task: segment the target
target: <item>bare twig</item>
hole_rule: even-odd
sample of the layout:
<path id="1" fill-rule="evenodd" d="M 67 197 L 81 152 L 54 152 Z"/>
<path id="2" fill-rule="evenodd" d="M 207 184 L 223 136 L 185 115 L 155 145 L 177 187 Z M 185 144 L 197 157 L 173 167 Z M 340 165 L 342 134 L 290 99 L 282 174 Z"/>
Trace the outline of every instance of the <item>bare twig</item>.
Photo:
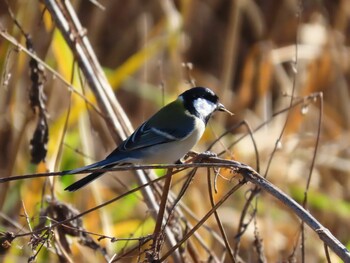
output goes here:
<path id="1" fill-rule="evenodd" d="M 16 237 L 26 236 L 31 235 L 34 233 L 39 233 L 65 224 L 66 223 L 81 217 L 92 212 L 119 200 L 126 196 L 138 191 L 145 187 L 156 183 L 159 181 L 164 179 L 164 176 L 156 179 L 146 184 L 147 185 L 142 185 L 130 190 L 125 193 L 114 198 L 106 202 L 87 210 L 77 215 L 62 221 L 55 223 L 50 226 L 44 227 L 27 233 L 17 234 Z"/>
<path id="2" fill-rule="evenodd" d="M 319 238 L 323 241 L 345 262 L 350 263 L 350 251 L 338 240 L 331 234 L 329 230 L 322 225 L 322 224 L 300 205 L 264 178 L 247 165 L 244 169 L 242 166 L 236 170 L 243 175 L 246 180 L 253 183 L 279 200 L 288 207 L 304 222 L 314 231 L 318 234 Z M 225 160 L 220 160 L 224 163 L 229 162 Z"/>
<path id="3" fill-rule="evenodd" d="M 202 225 L 217 209 L 219 207 L 236 191 L 246 182 L 243 180 L 232 188 L 219 202 L 217 202 L 215 206 L 204 216 L 203 217 L 200 222 L 197 223 L 181 240 L 164 255 L 160 260 L 160 262 L 164 261 L 167 258 L 177 249 L 189 238 L 193 235 L 193 233 L 197 231 Z"/>
<path id="4" fill-rule="evenodd" d="M 35 54 L 19 43 L 15 38 L 10 35 L 4 30 L 0 28 L 0 36 L 7 40 L 8 41 L 12 44 L 20 51 L 25 53 L 29 56 L 34 59 L 38 62 L 57 79 L 63 83 L 71 91 L 77 95 L 87 103 L 97 114 L 103 118 L 106 118 L 103 114 L 94 104 L 87 100 L 85 96 L 79 92 L 61 75 L 55 70 L 46 63 Z"/>
<path id="5" fill-rule="evenodd" d="M 316 160 L 317 152 L 318 152 L 321 133 L 322 122 L 323 116 L 323 94 L 321 91 L 319 97 L 319 102 L 320 106 L 319 111 L 317 131 L 315 143 L 314 151 L 308 175 L 304 193 L 304 198 L 302 203 L 304 208 L 307 209 L 308 196 L 308 192 L 311 180 L 312 175 L 313 173 Z M 304 245 L 305 235 L 304 222 L 301 222 L 301 227 L 302 249 L 302 257 L 304 257 L 305 251 Z M 325 252 L 326 257 L 328 252 L 326 249 Z"/>
<path id="6" fill-rule="evenodd" d="M 33 231 L 33 229 L 32 229 L 28 214 L 23 200 L 22 201 L 22 205 L 24 213 L 25 218 L 29 229 L 31 230 L 29 231 Z"/>
<path id="7" fill-rule="evenodd" d="M 173 165 L 158 165 L 122 167 L 118 167 L 110 170 L 133 170 L 150 168 L 157 169 L 187 167 L 220 167 L 229 168 L 243 176 L 245 180 L 233 188 L 238 187 L 237 189 L 246 181 L 248 181 L 259 187 L 283 203 L 290 209 L 315 232 L 318 234 L 319 238 L 339 256 L 345 263 L 350 263 L 350 253 L 344 245 L 331 234 L 329 230 L 320 223 L 307 211 L 295 201 L 267 180 L 260 175 L 250 167 L 237 161 L 227 160 L 214 157 L 209 157 L 202 160 L 204 163 L 179 164 Z M 213 207 L 191 231 L 187 233 L 181 241 L 176 243 L 176 245 L 159 260 L 165 259 L 196 231 L 233 192 L 231 191 Z M 131 193 L 139 190 L 143 187 L 153 184 L 160 180 L 164 179 L 164 176 L 151 182 L 146 185 L 140 186 L 130 191 L 107 202 L 86 211 L 74 217 L 48 227 L 33 232 L 37 232 L 46 230 L 75 219 L 109 204 L 114 202 Z M 0 183 L 7 182 L 9 178 L 1 178 Z M 31 233 L 17 234 L 17 237 L 33 234 Z M 58 175 L 62 173 L 50 173 L 51 174 Z M 40 176 L 46 176 L 49 174 L 43 174 Z"/>
<path id="8" fill-rule="evenodd" d="M 161 247 L 164 242 L 164 237 L 161 230 L 164 219 L 165 213 L 166 205 L 168 198 L 169 193 L 171 186 L 172 178 L 173 172 L 172 174 L 172 169 L 168 169 L 163 189 L 162 197 L 161 198 L 161 202 L 159 206 L 158 216 L 157 217 L 153 235 L 153 249 L 151 262 L 153 260 L 158 260 L 159 258 L 159 252 L 161 249 Z"/>
<path id="9" fill-rule="evenodd" d="M 235 258 L 233 254 L 232 249 L 228 241 L 228 239 L 224 229 L 217 211 L 215 211 L 214 214 L 216 221 L 221 233 L 223 239 L 225 243 L 226 249 L 230 258 L 231 262 L 236 262 Z M 214 198 L 213 197 L 212 184 L 211 177 L 210 168 L 207 168 L 207 174 L 208 188 L 210 201 L 212 208 L 215 206 Z"/>

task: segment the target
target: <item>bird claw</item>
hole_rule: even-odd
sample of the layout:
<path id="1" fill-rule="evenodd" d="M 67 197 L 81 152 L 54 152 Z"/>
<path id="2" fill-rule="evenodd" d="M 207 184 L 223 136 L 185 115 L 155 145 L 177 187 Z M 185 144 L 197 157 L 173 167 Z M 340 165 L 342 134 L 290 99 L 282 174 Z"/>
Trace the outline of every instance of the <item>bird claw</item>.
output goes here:
<path id="1" fill-rule="evenodd" d="M 209 151 L 205 151 L 205 152 L 199 154 L 198 156 L 202 158 L 208 158 L 213 157 L 215 158 L 219 156 L 214 152 Z"/>
<path id="2" fill-rule="evenodd" d="M 209 151 L 204 151 L 206 152 L 198 153 L 193 151 L 189 151 L 183 158 L 185 161 L 181 163 L 187 163 L 192 161 L 193 162 L 197 162 L 204 159 L 213 158 L 217 157 L 217 154 L 213 152 Z M 175 163 L 177 164 L 182 161 L 180 159 L 179 161 Z"/>
<path id="3" fill-rule="evenodd" d="M 176 161 L 175 164 L 185 164 L 183 163 L 185 162 L 180 159 Z"/>

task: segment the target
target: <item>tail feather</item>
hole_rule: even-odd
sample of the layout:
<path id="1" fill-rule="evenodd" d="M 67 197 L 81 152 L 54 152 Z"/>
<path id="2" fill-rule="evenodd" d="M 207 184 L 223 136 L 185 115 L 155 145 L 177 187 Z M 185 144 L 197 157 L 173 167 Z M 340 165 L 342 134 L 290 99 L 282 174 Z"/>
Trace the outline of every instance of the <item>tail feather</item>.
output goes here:
<path id="1" fill-rule="evenodd" d="M 86 176 L 67 187 L 64 190 L 71 192 L 73 192 L 83 187 L 91 182 L 104 174 L 104 172 L 95 172 L 97 173 L 92 173 Z"/>
<path id="2" fill-rule="evenodd" d="M 78 168 L 71 170 L 64 171 L 63 170 L 62 175 L 73 174 L 79 173 L 90 169 L 96 168 L 100 168 L 107 164 L 109 164 L 111 163 L 110 160 L 105 159 L 105 160 L 100 161 L 83 167 Z"/>
<path id="3" fill-rule="evenodd" d="M 104 174 L 106 172 L 94 172 L 77 181 L 71 185 L 64 189 L 65 190 L 71 192 L 73 192 L 83 187 L 91 182 Z M 110 161 L 105 159 L 99 162 L 90 165 L 75 169 L 66 171 L 63 172 L 63 175 L 80 173 L 90 169 L 96 168 L 107 169 L 105 168 L 110 168 L 115 166 L 115 164 L 111 164 L 107 165 L 106 164 L 110 163 Z"/>
<path id="4" fill-rule="evenodd" d="M 87 170 L 100 168 L 101 169 L 105 169 L 113 167 L 120 164 L 121 159 L 116 154 L 113 156 L 109 156 L 105 159 L 101 161 L 82 167 L 76 169 L 65 171 L 62 172 L 62 175 L 73 174 L 88 172 Z M 67 191 L 73 192 L 83 187 L 99 177 L 105 173 L 106 172 L 97 172 L 97 171 L 91 173 L 85 177 L 77 181 L 71 185 L 64 189 Z"/>

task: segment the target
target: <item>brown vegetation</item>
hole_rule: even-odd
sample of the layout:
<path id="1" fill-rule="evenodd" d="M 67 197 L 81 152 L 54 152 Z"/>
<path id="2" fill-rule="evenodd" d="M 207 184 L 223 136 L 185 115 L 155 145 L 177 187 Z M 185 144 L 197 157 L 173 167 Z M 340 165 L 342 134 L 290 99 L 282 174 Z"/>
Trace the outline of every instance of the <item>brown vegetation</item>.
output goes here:
<path id="1" fill-rule="evenodd" d="M 167 222 L 167 229 L 158 229 L 157 239 L 152 235 L 158 218 L 149 199 L 153 197 L 157 205 L 163 197 L 159 186 L 164 184 L 163 176 L 146 194 L 145 187 L 131 192 L 141 183 L 144 173 L 131 171 L 110 172 L 79 192 L 69 193 L 62 190 L 80 176 L 55 177 L 51 176 L 9 181 L 1 180 L 19 175 L 46 173 L 76 168 L 103 158 L 132 130 L 130 123 L 135 127 L 184 90 L 194 85 L 210 87 L 217 92 L 223 103 L 235 116 L 215 116 L 195 151 L 203 152 L 209 148 L 225 160 L 235 160 L 249 165 L 303 206 L 345 246 L 350 247 L 350 87 L 350 37 L 350 2 L 346 0 L 304 1 L 217 0 L 161 1 L 100 1 L 102 7 L 90 1 L 71 1 L 84 29 L 74 28 L 69 24 L 66 34 L 58 24 L 69 17 L 54 17 L 51 3 L 59 3 L 60 9 L 65 10 L 64 0 L 0 1 L 0 66 L 1 70 L 0 101 L 0 232 L 0 261 L 11 262 L 33 261 L 44 262 L 100 262 L 104 261 L 133 262 L 148 260 L 170 254 L 167 260 L 174 262 L 288 262 L 312 262 L 341 261 L 334 252 L 326 250 L 317 233 L 302 224 L 296 214 L 273 196 L 249 183 L 230 169 L 187 169 L 173 175 L 164 218 Z M 169 252 L 199 221 L 201 226 L 174 252 Z M 230 191 L 229 198 L 217 209 L 211 209 Z M 167 171 L 155 170 L 158 176 L 165 175 Z M 172 204 L 178 196 L 179 202 L 175 209 Z M 214 213 L 206 220 L 207 212 Z M 88 39 L 92 48 L 85 43 Z"/>

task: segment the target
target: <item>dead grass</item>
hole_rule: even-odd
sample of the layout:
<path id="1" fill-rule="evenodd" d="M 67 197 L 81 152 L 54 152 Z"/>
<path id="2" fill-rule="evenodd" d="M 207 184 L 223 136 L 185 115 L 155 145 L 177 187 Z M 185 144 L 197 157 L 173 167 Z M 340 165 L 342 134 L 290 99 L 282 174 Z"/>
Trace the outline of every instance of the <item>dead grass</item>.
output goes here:
<path id="1" fill-rule="evenodd" d="M 231 131 L 213 146 L 213 151 L 228 159 L 236 159 L 253 167 L 297 201 L 303 203 L 307 192 L 306 208 L 346 246 L 350 246 L 350 179 L 350 158 L 349 31 L 350 3 L 346 1 L 288 1 L 141 1 L 100 1 L 106 10 L 101 10 L 88 1 L 74 1 L 74 7 L 120 104 L 135 127 L 193 83 L 211 88 L 217 92 L 228 109 L 235 113 L 234 117 L 215 116 L 196 150 L 203 151 L 218 137 L 226 131 Z M 0 91 L 0 164 L 1 177 L 70 169 L 104 158 L 122 137 L 105 118 L 106 113 L 75 64 L 72 53 L 65 40 L 56 28 L 50 15 L 38 1 L 23 1 L 10 1 L 11 10 L 26 34 L 31 36 L 34 52 L 45 64 L 44 74 L 30 66 L 31 57 L 22 50 L 26 45 L 24 36 L 11 18 L 6 4 L 0 3 L 0 25 L 2 32 L 0 47 L 1 86 Z M 142 194 L 138 191 L 96 211 L 87 214 L 66 226 L 27 236 L 4 236 L 10 248 L 1 250 L 5 262 L 20 262 L 35 258 L 39 262 L 80 261 L 89 262 L 115 260 L 126 262 L 146 260 L 150 246 L 149 235 L 153 233 L 155 222 Z M 290 210 L 264 192 L 252 199 L 240 230 L 239 221 L 253 187 L 248 183 L 234 193 L 217 211 L 228 241 L 235 255 L 246 262 L 286 262 L 294 259 L 298 262 L 327 262 L 323 244 L 307 226 L 302 240 L 300 222 Z M 0 184 L 0 231 L 21 235 L 95 207 L 137 186 L 133 172 L 118 172 L 103 177 L 86 188 L 72 195 L 62 190 L 77 178 L 69 177 L 22 180 Z M 211 201 L 218 202 L 241 178 L 223 169 L 216 182 L 217 190 L 210 201 L 205 169 L 199 169 L 182 198 L 177 211 L 168 223 L 175 239 L 180 240 L 212 207 Z M 178 257 L 191 262 L 221 260 L 231 262 L 216 220 L 213 215 L 179 250 Z M 49 133 L 45 160 L 36 165 L 31 164 L 30 143 L 39 120 L 47 122 Z M 34 84 L 38 87 L 43 84 L 42 105 L 31 107 L 28 92 Z M 171 189 L 175 195 L 179 193 L 187 176 L 187 170 L 174 176 Z M 257 149 L 258 157 L 246 126 L 238 124 L 243 120 L 249 123 Z M 21 44 L 17 46 L 4 38 L 5 32 Z M 38 137 L 38 148 L 45 144 L 45 136 Z M 34 82 L 29 70 L 39 75 L 39 82 Z M 330 252 L 332 262 L 340 261 L 334 253 Z M 161 252 L 165 254 L 170 249 L 168 242 Z M 174 256 L 168 260 L 176 261 Z"/>

